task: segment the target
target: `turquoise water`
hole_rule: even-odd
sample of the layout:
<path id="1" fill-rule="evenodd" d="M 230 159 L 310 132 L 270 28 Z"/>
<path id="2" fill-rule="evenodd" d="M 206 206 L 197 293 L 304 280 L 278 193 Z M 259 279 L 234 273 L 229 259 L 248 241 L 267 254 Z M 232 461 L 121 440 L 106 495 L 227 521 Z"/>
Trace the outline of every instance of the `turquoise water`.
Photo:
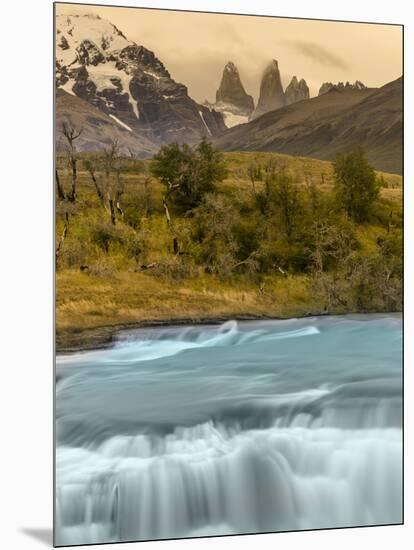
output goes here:
<path id="1" fill-rule="evenodd" d="M 300 320 L 227 323 L 222 325 L 144 329 L 122 333 L 114 348 L 57 357 L 56 413 L 57 453 L 56 534 L 57 544 L 72 544 L 380 524 L 399 523 L 402 518 L 402 438 L 401 425 L 402 385 L 402 338 L 401 315 L 393 314 L 311 318 Z"/>

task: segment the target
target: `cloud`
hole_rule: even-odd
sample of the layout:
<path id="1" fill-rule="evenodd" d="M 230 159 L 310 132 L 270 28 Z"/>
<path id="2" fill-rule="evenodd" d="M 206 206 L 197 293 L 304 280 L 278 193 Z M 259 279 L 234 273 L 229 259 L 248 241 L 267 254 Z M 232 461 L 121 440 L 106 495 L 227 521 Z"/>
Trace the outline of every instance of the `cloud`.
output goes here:
<path id="1" fill-rule="evenodd" d="M 336 67 L 345 70 L 349 69 L 349 65 L 341 58 L 318 44 L 313 42 L 299 41 L 287 41 L 286 43 L 293 49 L 305 56 L 325 66 Z"/>

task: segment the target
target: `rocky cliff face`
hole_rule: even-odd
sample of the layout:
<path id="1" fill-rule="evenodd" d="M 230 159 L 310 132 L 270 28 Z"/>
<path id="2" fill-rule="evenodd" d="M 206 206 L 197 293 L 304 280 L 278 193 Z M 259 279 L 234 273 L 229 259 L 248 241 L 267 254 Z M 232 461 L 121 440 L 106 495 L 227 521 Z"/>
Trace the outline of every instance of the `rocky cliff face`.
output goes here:
<path id="1" fill-rule="evenodd" d="M 189 96 L 186 86 L 174 81 L 165 67 L 153 52 L 128 40 L 115 26 L 97 16 L 85 15 L 69 16 L 61 15 L 56 17 L 56 71 L 57 87 L 88 102 L 123 125 L 157 144 L 179 141 L 195 143 L 203 136 L 213 136 L 225 129 L 222 115 L 213 109 L 198 104 Z"/>
<path id="2" fill-rule="evenodd" d="M 306 82 L 303 78 L 299 81 L 295 75 L 292 79 L 285 91 L 285 101 L 286 105 L 287 105 L 310 98 L 309 88 Z"/>
<path id="3" fill-rule="evenodd" d="M 239 72 L 235 64 L 229 61 L 224 68 L 223 74 L 219 88 L 216 93 L 216 105 L 223 104 L 231 107 L 240 114 L 249 116 L 254 109 L 254 105 L 252 96 L 247 94 L 240 79 Z"/>
<path id="4" fill-rule="evenodd" d="M 247 94 L 242 83 L 238 69 L 233 62 L 229 61 L 224 68 L 220 85 L 216 93 L 216 102 L 212 104 L 207 101 L 204 102 L 204 105 L 209 108 L 221 113 L 223 117 L 225 126 L 228 128 L 247 122 L 254 108 L 254 102 L 252 96 Z"/>
<path id="5" fill-rule="evenodd" d="M 285 98 L 278 66 L 278 62 L 276 60 L 272 60 L 265 70 L 262 77 L 260 88 L 260 94 L 257 106 L 250 119 L 253 119 L 258 117 L 267 112 L 281 108 L 285 105 Z"/>
<path id="6" fill-rule="evenodd" d="M 332 90 L 355 89 L 365 89 L 366 87 L 361 81 L 357 80 L 352 84 L 348 80 L 345 84 L 342 82 L 338 82 L 336 85 L 330 82 L 326 82 L 321 85 L 318 95 L 322 95 Z"/>

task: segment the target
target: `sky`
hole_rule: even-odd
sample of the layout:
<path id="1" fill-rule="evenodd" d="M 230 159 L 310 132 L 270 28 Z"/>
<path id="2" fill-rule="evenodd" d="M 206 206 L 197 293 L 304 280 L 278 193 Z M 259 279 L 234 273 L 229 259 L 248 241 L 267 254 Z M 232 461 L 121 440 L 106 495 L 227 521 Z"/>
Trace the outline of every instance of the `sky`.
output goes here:
<path id="1" fill-rule="evenodd" d="M 311 96 L 317 95 L 320 85 L 326 81 L 332 82 L 361 80 L 367 87 L 379 87 L 402 75 L 402 27 L 395 25 L 386 25 L 232 15 L 183 12 L 172 11 L 87 5 L 56 4 L 57 14 L 73 14 L 92 13 L 110 21 L 130 40 L 153 51 L 162 62 L 175 80 L 187 86 L 191 97 L 200 102 L 207 100 L 213 102 L 225 64 L 229 61 L 234 62 L 238 68 L 246 92 L 252 95 L 257 103 L 262 72 L 271 59 L 278 60 L 283 87 L 288 85 L 293 75 L 305 79 L 310 89 Z"/>

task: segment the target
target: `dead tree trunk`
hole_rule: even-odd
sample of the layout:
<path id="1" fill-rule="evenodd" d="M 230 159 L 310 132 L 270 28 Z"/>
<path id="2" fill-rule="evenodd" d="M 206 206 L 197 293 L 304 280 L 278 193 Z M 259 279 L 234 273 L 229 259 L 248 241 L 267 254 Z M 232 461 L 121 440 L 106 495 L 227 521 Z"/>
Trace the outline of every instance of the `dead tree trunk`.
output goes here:
<path id="1" fill-rule="evenodd" d="M 66 196 L 65 195 L 64 189 L 60 181 L 60 180 L 57 168 L 55 171 L 55 174 L 56 182 L 58 198 L 61 200 L 65 200 Z"/>
<path id="2" fill-rule="evenodd" d="M 110 213 L 111 221 L 114 226 L 116 225 L 116 215 L 114 206 L 114 202 L 112 198 L 113 197 L 108 196 L 108 200 Z"/>
<path id="3" fill-rule="evenodd" d="M 103 193 L 102 190 L 99 185 L 96 177 L 94 169 L 89 164 L 88 169 L 88 170 L 95 188 L 98 197 L 103 207 L 105 204 Z"/>
<path id="4" fill-rule="evenodd" d="M 77 164 L 76 151 L 74 143 L 77 138 L 82 134 L 82 130 L 76 131 L 74 127 L 65 122 L 62 126 L 62 132 L 65 137 L 67 141 L 68 145 L 69 162 L 71 170 L 71 191 L 67 198 L 72 202 L 75 202 L 77 197 Z"/>
<path id="5" fill-rule="evenodd" d="M 116 171 L 116 184 L 115 199 L 115 203 L 116 209 L 122 220 L 124 220 L 124 213 L 120 205 L 120 201 L 122 196 L 124 193 L 124 182 L 121 176 L 121 168 L 117 166 Z"/>
<path id="6" fill-rule="evenodd" d="M 117 201 L 116 204 L 116 209 L 121 217 L 122 221 L 124 218 L 124 213 L 120 205 L 119 201 Z"/>
<path id="7" fill-rule="evenodd" d="M 117 184 L 115 196 L 115 203 L 116 209 L 122 220 L 124 219 L 124 214 L 123 210 L 120 205 L 120 200 L 124 192 L 124 185 L 119 172 L 117 172 Z"/>
<path id="8" fill-rule="evenodd" d="M 69 213 L 65 211 L 65 221 L 63 230 L 56 249 L 56 263 L 57 265 L 58 258 L 63 249 L 65 240 L 67 236 L 69 225 Z"/>
<path id="9" fill-rule="evenodd" d="M 392 226 L 393 211 L 391 210 L 389 215 L 387 227 L 387 232 L 390 233 Z"/>
<path id="10" fill-rule="evenodd" d="M 168 227 L 172 235 L 173 241 L 173 251 L 176 256 L 179 252 L 179 248 L 177 236 L 176 236 L 172 220 L 165 197 L 163 197 L 163 205 L 167 222 Z"/>
<path id="11" fill-rule="evenodd" d="M 71 173 L 71 192 L 69 196 L 69 200 L 72 202 L 75 202 L 77 197 L 77 161 L 73 154 L 72 156 L 71 154 L 70 162 L 72 175 Z"/>

